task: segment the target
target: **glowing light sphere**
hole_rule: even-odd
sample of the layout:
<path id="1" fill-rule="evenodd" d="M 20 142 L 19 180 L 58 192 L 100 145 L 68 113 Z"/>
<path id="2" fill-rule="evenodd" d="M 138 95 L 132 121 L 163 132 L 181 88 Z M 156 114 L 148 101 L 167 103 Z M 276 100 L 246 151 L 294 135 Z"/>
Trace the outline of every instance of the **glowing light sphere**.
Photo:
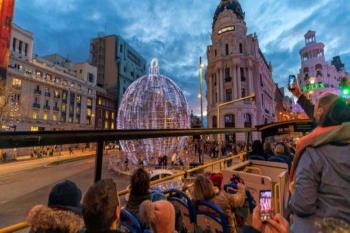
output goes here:
<path id="1" fill-rule="evenodd" d="M 190 119 L 187 102 L 183 93 L 177 85 L 172 80 L 165 76 L 159 74 L 159 68 L 157 59 L 153 59 L 151 63 L 150 71 L 149 75 L 141 77 L 132 83 L 128 88 L 123 96 L 118 112 L 118 116 L 117 129 L 182 129 L 190 127 Z M 156 162 L 157 158 L 165 155 L 169 157 L 175 152 L 179 155 L 183 150 L 186 145 L 186 137 L 174 137 L 170 138 L 161 138 L 121 141 L 120 143 L 122 150 L 134 164 L 139 160 L 151 162 Z"/>

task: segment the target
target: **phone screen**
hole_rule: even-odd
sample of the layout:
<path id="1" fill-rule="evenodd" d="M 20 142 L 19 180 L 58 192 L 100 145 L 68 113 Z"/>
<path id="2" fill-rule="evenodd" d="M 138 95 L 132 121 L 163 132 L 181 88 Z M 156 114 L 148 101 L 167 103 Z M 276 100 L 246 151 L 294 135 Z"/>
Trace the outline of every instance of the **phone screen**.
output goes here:
<path id="1" fill-rule="evenodd" d="M 288 86 L 289 84 L 289 89 L 295 88 L 294 87 L 296 81 L 296 79 L 295 75 L 290 75 L 289 77 L 289 81 Z"/>
<path id="2" fill-rule="evenodd" d="M 261 190 L 260 193 L 260 201 L 259 199 L 260 207 L 260 213 L 261 219 L 263 222 L 270 218 L 272 214 L 272 191 L 270 190 Z"/>

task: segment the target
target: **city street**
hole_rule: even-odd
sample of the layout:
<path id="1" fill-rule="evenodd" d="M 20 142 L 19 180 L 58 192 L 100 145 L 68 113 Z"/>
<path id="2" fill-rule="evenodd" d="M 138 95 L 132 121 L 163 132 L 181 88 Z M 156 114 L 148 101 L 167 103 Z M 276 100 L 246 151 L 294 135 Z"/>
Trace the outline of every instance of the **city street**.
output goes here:
<path id="1" fill-rule="evenodd" d="M 49 192 L 55 183 L 67 179 L 74 181 L 81 188 L 83 193 L 93 183 L 95 159 L 91 158 L 84 159 L 77 161 L 47 166 L 50 163 L 52 163 L 52 158 L 46 159 L 27 161 L 0 165 L 0 228 L 12 224 L 25 220 L 26 214 L 30 208 L 37 204 L 46 204 Z M 107 170 L 108 156 L 104 159 L 103 169 L 103 178 L 112 177 L 117 184 L 119 190 L 124 189 L 129 182 L 128 176 L 118 175 Z"/>

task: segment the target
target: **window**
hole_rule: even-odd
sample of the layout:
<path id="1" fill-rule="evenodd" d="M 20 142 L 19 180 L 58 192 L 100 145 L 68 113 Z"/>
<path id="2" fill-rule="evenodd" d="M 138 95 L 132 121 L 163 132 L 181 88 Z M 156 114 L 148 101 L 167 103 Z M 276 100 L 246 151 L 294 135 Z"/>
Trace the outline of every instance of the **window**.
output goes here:
<path id="1" fill-rule="evenodd" d="M 235 127 L 235 116 L 232 114 L 228 114 L 224 116 L 225 128 L 230 127 Z"/>
<path id="2" fill-rule="evenodd" d="M 106 111 L 105 114 L 105 119 L 109 119 L 109 111 Z"/>
<path id="3" fill-rule="evenodd" d="M 115 117 L 115 112 L 111 112 L 111 119 L 113 119 L 114 121 Z"/>
<path id="4" fill-rule="evenodd" d="M 241 42 L 239 45 L 239 51 L 242 55 L 243 51 L 243 47 Z"/>
<path id="5" fill-rule="evenodd" d="M 261 94 L 262 104 L 263 108 L 265 106 L 264 103 L 264 96 L 265 95 Z"/>
<path id="6" fill-rule="evenodd" d="M 39 127 L 35 126 L 31 126 L 31 130 L 32 132 L 36 132 L 39 131 Z"/>
<path id="7" fill-rule="evenodd" d="M 90 89 L 88 89 L 88 94 L 92 94 L 92 90 Z"/>
<path id="8" fill-rule="evenodd" d="M 66 112 L 66 104 L 62 104 L 61 108 L 62 110 L 62 112 Z"/>
<path id="9" fill-rule="evenodd" d="M 73 117 L 70 116 L 68 120 L 69 123 L 73 123 Z"/>
<path id="10" fill-rule="evenodd" d="M 87 101 L 87 105 L 88 107 L 92 107 L 92 98 L 88 98 Z"/>
<path id="11" fill-rule="evenodd" d="M 251 128 L 252 126 L 252 118 L 250 114 L 249 113 L 245 113 L 247 114 L 244 114 L 244 127 L 247 128 Z"/>
<path id="12" fill-rule="evenodd" d="M 246 96 L 246 92 L 245 88 L 242 88 L 241 91 L 241 97 L 245 97 Z"/>
<path id="13" fill-rule="evenodd" d="M 225 44 L 225 54 L 228 55 L 229 55 L 229 45 L 227 44 Z"/>
<path id="14" fill-rule="evenodd" d="M 230 72 L 230 68 L 226 67 L 228 68 L 225 68 L 225 82 L 230 82 L 231 81 Z"/>
<path id="15" fill-rule="evenodd" d="M 17 39 L 15 38 L 13 38 L 13 41 L 12 48 L 15 53 L 16 50 L 16 45 Z"/>
<path id="16" fill-rule="evenodd" d="M 44 112 L 43 115 L 43 120 L 48 120 L 48 113 Z"/>
<path id="17" fill-rule="evenodd" d="M 115 127 L 114 122 L 111 122 L 111 129 L 114 129 Z"/>
<path id="18" fill-rule="evenodd" d="M 226 101 L 231 101 L 232 99 L 232 89 L 226 89 Z"/>
<path id="19" fill-rule="evenodd" d="M 88 108 L 87 111 L 87 116 L 91 116 L 92 114 L 92 110 Z"/>
<path id="20" fill-rule="evenodd" d="M 263 87 L 263 81 L 261 73 L 260 76 L 260 86 Z"/>
<path id="21" fill-rule="evenodd" d="M 77 103 L 77 104 L 81 104 L 81 95 L 77 95 L 76 99 Z"/>
<path id="22" fill-rule="evenodd" d="M 102 105 L 102 98 L 100 97 L 98 97 L 98 105 Z"/>
<path id="23" fill-rule="evenodd" d="M 25 49 L 24 47 L 25 56 L 29 55 L 28 54 L 28 45 L 29 44 L 25 43 Z"/>
<path id="24" fill-rule="evenodd" d="M 127 69 L 125 65 L 124 68 L 124 72 L 127 72 Z"/>
<path id="25" fill-rule="evenodd" d="M 125 93 L 126 89 L 127 88 L 123 87 L 123 95 Z"/>
<path id="26" fill-rule="evenodd" d="M 57 121 L 57 119 L 58 119 L 56 114 L 53 114 L 53 121 Z"/>
<path id="27" fill-rule="evenodd" d="M 104 128 L 107 129 L 108 129 L 108 124 L 109 126 L 107 119 L 104 124 Z"/>
<path id="28" fill-rule="evenodd" d="M 21 88 L 21 80 L 16 78 L 13 78 L 12 83 L 12 87 L 17 88 Z"/>
<path id="29" fill-rule="evenodd" d="M 217 55 L 217 50 L 215 48 L 214 53 L 216 57 Z"/>
<path id="30" fill-rule="evenodd" d="M 122 54 L 123 50 L 123 45 L 120 45 L 120 51 Z"/>
<path id="31" fill-rule="evenodd" d="M 246 81 L 244 70 L 244 69 L 242 66 L 240 69 L 241 79 L 241 81 L 244 82 Z"/>
<path id="32" fill-rule="evenodd" d="M 54 90 L 54 96 L 55 98 L 59 98 L 60 96 L 60 92 L 58 90 Z"/>
<path id="33" fill-rule="evenodd" d="M 22 48 L 23 42 L 21 41 L 19 41 L 19 51 L 20 55 L 22 52 Z"/>
<path id="34" fill-rule="evenodd" d="M 34 120 L 38 119 L 38 112 L 33 112 L 32 117 Z"/>
<path id="35" fill-rule="evenodd" d="M 94 75 L 92 73 L 88 73 L 88 81 L 92 83 L 94 82 Z"/>

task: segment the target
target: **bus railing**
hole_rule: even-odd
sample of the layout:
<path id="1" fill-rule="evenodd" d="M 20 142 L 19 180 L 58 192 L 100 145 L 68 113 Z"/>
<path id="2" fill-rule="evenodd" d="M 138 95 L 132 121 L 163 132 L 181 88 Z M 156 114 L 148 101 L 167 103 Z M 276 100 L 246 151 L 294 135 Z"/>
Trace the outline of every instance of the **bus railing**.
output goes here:
<path id="1" fill-rule="evenodd" d="M 188 174 L 206 169 L 206 168 L 217 165 L 218 164 L 222 164 L 230 160 L 240 158 L 240 154 L 232 156 L 226 158 L 211 162 L 207 163 L 185 171 L 182 171 L 178 173 L 165 177 L 159 179 L 151 182 L 151 186 L 152 186 L 181 177 L 187 177 Z M 27 222 L 23 221 L 24 222 L 17 223 L 0 229 L 0 233 L 10 233 L 19 231 L 28 228 L 29 226 Z M 232 165 L 231 168 L 236 169 L 249 165 L 250 164 L 249 160 L 235 165 Z M 130 190 L 129 189 L 120 190 L 117 194 L 119 197 L 128 194 Z"/>

